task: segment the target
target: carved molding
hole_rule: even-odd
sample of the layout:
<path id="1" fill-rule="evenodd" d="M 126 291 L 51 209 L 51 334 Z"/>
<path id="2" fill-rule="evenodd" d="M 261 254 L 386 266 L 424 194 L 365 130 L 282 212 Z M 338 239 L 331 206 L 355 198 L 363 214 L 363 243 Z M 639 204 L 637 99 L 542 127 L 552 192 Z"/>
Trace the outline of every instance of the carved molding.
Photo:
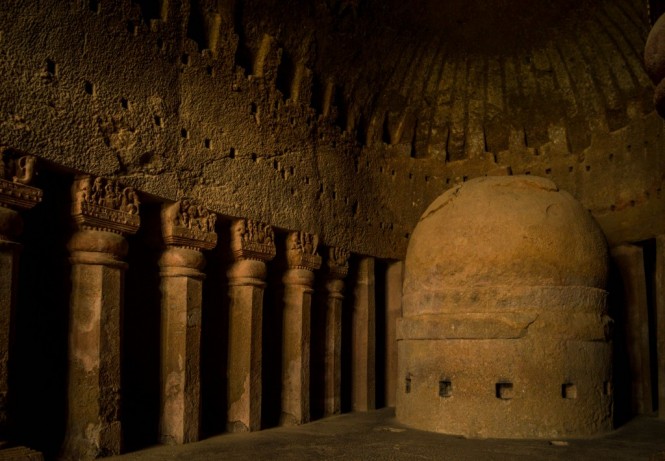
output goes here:
<path id="1" fill-rule="evenodd" d="M 137 194 L 133 188 L 121 186 L 118 182 L 108 179 L 84 175 L 76 178 L 72 188 L 72 215 L 79 228 L 86 229 L 100 230 L 122 234 L 134 234 L 140 226 L 139 207 L 140 203 Z"/>
<path id="2" fill-rule="evenodd" d="M 211 212 L 194 200 L 188 198 L 184 198 L 173 204 L 164 205 L 162 209 L 162 229 L 164 240 L 167 245 L 172 245 L 195 249 L 202 249 L 209 250 L 215 247 L 217 243 L 217 235 L 215 232 L 216 214 Z"/>
<path id="3" fill-rule="evenodd" d="M 316 253 L 318 245 L 318 235 L 301 232 L 291 232 L 287 238 L 287 261 L 289 268 L 307 269 L 312 271 L 320 269 L 322 257 Z"/>
<path id="4" fill-rule="evenodd" d="M 329 277 L 343 279 L 348 273 L 349 265 L 350 251 L 343 248 L 335 247 L 330 247 L 328 253 L 328 257 L 326 262 L 329 270 Z"/>
<path id="5" fill-rule="evenodd" d="M 237 260 L 250 259 L 264 261 L 270 261 L 275 257 L 276 253 L 274 231 L 270 225 L 247 219 L 240 219 L 233 221 L 231 228 L 231 248 L 234 256 Z"/>
<path id="6" fill-rule="evenodd" d="M 33 180 L 36 161 L 36 157 L 30 155 L 22 156 L 16 159 L 9 158 L 7 151 L 3 151 L 2 164 L 0 168 L 0 206 L 18 209 L 30 209 L 42 201 L 43 194 L 42 190 L 28 185 Z"/>

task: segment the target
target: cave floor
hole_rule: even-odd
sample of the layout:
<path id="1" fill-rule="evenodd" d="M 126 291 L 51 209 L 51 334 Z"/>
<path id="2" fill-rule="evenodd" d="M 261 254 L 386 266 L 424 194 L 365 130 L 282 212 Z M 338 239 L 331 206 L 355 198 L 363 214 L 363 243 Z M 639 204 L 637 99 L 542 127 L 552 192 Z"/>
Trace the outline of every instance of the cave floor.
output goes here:
<path id="1" fill-rule="evenodd" d="M 592 460 L 598 461 L 631 460 L 665 461 L 665 420 L 648 417 L 634 419 L 617 430 L 604 436 L 590 439 L 546 440 L 501 440 L 495 439 L 473 440 L 410 429 L 396 422 L 393 409 L 388 408 L 366 413 L 352 413 L 320 420 L 299 427 L 275 428 L 253 433 L 225 434 L 183 446 L 157 446 L 110 459 L 129 461 L 184 460 L 188 461 L 211 460 L 381 460 Z"/>

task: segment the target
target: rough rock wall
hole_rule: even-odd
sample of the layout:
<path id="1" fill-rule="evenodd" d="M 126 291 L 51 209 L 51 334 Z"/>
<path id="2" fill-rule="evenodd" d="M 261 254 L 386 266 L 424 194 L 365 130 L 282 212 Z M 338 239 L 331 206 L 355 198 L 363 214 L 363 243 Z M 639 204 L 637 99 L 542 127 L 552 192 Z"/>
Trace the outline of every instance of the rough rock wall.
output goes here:
<path id="1" fill-rule="evenodd" d="M 562 2 L 555 8 L 526 2 L 493 8 L 484 2 L 393 2 L 341 0 L 304 1 L 248 0 L 173 0 L 149 1 L 109 0 L 27 1 L 9 0 L 0 11 L 0 144 L 34 154 L 65 167 L 120 179 L 146 193 L 169 199 L 192 194 L 217 213 L 263 220 L 279 228 L 320 233 L 323 243 L 374 256 L 402 258 L 412 228 L 427 205 L 452 184 L 508 166 L 515 172 L 547 176 L 574 195 L 595 214 L 612 242 L 644 239 L 663 232 L 665 201 L 661 192 L 665 167 L 664 122 L 653 113 L 651 84 L 641 65 L 641 52 L 648 27 L 646 7 L 639 1 Z"/>
<path id="2" fill-rule="evenodd" d="M 301 97 L 287 100 L 275 85 L 281 50 L 267 34 L 248 69 L 236 65 L 237 36 L 227 16 L 213 13 L 210 26 L 194 26 L 188 2 L 165 1 L 156 18 L 149 18 L 151 11 L 129 1 L 58 1 L 10 2 L 2 7 L 0 72 L 2 125 L 0 144 L 36 155 L 62 166 L 119 179 L 157 197 L 175 199 L 185 194 L 200 197 L 209 208 L 224 215 L 259 219 L 281 228 L 318 232 L 326 244 L 343 246 L 359 253 L 388 256 L 399 254 L 400 244 L 378 239 L 364 220 L 359 219 L 360 209 L 368 220 L 376 205 L 367 182 L 356 175 L 353 159 L 360 147 L 326 117 L 309 107 L 308 69 L 302 68 L 300 77 L 290 79 Z M 218 35 L 202 44 L 189 36 L 195 31 L 215 29 Z"/>

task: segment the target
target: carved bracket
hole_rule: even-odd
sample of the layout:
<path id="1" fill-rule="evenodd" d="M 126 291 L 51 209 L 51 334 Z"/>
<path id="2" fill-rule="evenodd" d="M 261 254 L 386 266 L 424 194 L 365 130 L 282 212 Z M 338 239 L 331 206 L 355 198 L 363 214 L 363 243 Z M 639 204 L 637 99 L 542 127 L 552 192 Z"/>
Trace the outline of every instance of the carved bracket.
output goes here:
<path id="1" fill-rule="evenodd" d="M 7 155 L 7 151 L 2 152 L 2 165 L 0 165 L 0 206 L 18 209 L 29 209 L 42 201 L 43 194 L 42 190 L 28 185 L 34 177 L 34 171 L 36 162 L 36 158 L 30 155 L 22 156 L 17 159 L 12 159 Z"/>
<path id="2" fill-rule="evenodd" d="M 118 182 L 100 177 L 94 178 L 88 175 L 82 175 L 75 179 L 72 189 L 72 215 L 79 228 L 99 230 L 122 234 L 134 234 L 140 226 L 139 207 L 140 203 L 137 194 L 133 188 L 121 186 Z"/>
<path id="3" fill-rule="evenodd" d="M 215 231 L 216 215 L 208 210 L 193 199 L 185 198 L 175 203 L 162 206 L 162 229 L 164 240 L 167 245 L 175 245 L 189 248 L 210 250 L 216 246 L 217 242 L 217 235 Z"/>
<path id="4" fill-rule="evenodd" d="M 232 225 L 231 248 L 234 256 L 237 260 L 250 259 L 265 261 L 270 261 L 275 257 L 276 253 L 274 234 L 273 228 L 269 225 L 251 220 L 242 219 L 233 221 Z"/>
<path id="5" fill-rule="evenodd" d="M 349 265 L 350 251 L 343 248 L 335 247 L 329 248 L 328 257 L 326 262 L 329 270 L 329 276 L 332 278 L 336 278 L 343 279 L 348 273 Z"/>
<path id="6" fill-rule="evenodd" d="M 312 271 L 320 268 L 322 257 L 316 253 L 318 245 L 318 236 L 304 232 L 291 232 L 287 238 L 287 261 L 289 268 L 307 269 Z"/>

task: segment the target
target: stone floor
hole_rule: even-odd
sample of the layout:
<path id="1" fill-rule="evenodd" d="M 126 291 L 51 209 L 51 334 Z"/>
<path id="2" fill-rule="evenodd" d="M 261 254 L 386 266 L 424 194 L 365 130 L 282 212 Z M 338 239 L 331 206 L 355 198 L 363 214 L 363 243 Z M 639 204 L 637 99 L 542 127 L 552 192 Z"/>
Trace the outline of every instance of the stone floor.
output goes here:
<path id="1" fill-rule="evenodd" d="M 224 434 L 193 444 L 182 446 L 160 446 L 110 459 L 128 461 L 184 460 L 188 461 L 229 460 L 382 460 L 592 460 L 596 461 L 627 460 L 665 461 L 665 420 L 645 417 L 636 419 L 612 433 L 602 437 L 580 440 L 469 440 L 459 437 L 434 434 L 406 428 L 395 421 L 393 409 L 383 409 L 368 413 L 347 414 L 292 428 L 276 428 L 248 434 Z"/>

